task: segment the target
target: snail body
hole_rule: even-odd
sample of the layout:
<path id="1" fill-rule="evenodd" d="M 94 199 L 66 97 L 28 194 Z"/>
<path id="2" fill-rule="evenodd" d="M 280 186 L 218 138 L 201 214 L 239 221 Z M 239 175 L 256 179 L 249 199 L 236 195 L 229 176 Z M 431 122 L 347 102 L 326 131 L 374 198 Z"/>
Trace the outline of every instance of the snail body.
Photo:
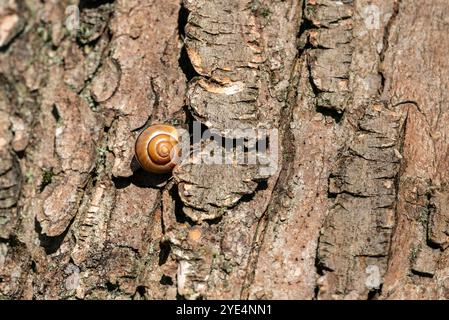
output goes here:
<path id="1" fill-rule="evenodd" d="M 158 124 L 149 127 L 142 132 L 137 139 L 135 146 L 135 153 L 137 161 L 143 169 L 149 172 L 161 174 L 171 172 L 176 163 L 175 162 L 179 154 L 179 150 L 178 146 L 179 138 L 176 128 L 170 125 Z"/>

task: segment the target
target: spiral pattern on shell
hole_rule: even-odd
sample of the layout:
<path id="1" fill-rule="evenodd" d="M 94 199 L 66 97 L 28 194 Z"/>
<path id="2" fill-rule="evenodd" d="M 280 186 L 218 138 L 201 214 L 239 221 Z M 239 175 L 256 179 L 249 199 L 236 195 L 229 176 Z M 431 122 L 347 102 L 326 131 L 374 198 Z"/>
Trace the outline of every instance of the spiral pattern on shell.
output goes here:
<path id="1" fill-rule="evenodd" d="M 179 154 L 179 150 L 178 145 L 179 139 L 177 131 L 175 127 L 169 125 L 157 124 L 149 127 L 140 134 L 135 145 L 135 152 L 136 158 L 142 168 L 148 172 L 157 173 L 166 173 L 171 172 L 176 163 L 175 162 Z"/>

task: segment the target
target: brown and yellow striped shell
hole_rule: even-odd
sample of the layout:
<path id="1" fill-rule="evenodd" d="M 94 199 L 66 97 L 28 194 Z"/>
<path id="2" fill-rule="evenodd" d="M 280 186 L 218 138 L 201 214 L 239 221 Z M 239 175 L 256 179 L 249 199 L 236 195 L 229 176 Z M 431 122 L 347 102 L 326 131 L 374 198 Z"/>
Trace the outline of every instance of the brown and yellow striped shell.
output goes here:
<path id="1" fill-rule="evenodd" d="M 176 163 L 175 164 L 176 159 L 179 154 L 179 149 L 178 145 L 179 139 L 176 128 L 172 126 L 163 124 L 156 124 L 145 129 L 138 137 L 135 146 L 135 152 L 136 158 L 142 168 L 149 172 L 161 174 L 171 172 Z"/>

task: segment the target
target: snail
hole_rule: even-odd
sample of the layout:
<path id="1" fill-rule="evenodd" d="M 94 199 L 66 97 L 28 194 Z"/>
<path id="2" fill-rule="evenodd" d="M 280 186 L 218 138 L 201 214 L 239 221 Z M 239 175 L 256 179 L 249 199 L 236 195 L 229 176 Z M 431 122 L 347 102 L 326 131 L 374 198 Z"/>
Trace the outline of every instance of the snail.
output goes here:
<path id="1" fill-rule="evenodd" d="M 154 173 L 166 173 L 171 172 L 179 155 L 179 146 L 178 148 L 179 137 L 176 128 L 170 125 L 160 124 L 156 124 L 142 131 L 136 141 L 135 148 L 135 153 L 137 161 L 144 170 Z"/>

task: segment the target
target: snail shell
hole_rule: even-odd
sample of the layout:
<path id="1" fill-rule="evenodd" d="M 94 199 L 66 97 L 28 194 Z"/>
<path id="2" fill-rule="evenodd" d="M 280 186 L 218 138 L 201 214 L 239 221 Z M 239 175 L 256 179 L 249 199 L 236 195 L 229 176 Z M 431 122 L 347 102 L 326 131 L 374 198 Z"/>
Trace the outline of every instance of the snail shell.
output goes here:
<path id="1" fill-rule="evenodd" d="M 171 172 L 173 168 L 176 164 L 176 160 L 179 155 L 179 149 L 178 145 L 179 139 L 177 131 L 175 127 L 168 125 L 158 124 L 149 127 L 142 132 L 137 139 L 135 146 L 135 152 L 136 158 L 142 168 L 148 172 L 157 173 L 166 173 Z"/>

